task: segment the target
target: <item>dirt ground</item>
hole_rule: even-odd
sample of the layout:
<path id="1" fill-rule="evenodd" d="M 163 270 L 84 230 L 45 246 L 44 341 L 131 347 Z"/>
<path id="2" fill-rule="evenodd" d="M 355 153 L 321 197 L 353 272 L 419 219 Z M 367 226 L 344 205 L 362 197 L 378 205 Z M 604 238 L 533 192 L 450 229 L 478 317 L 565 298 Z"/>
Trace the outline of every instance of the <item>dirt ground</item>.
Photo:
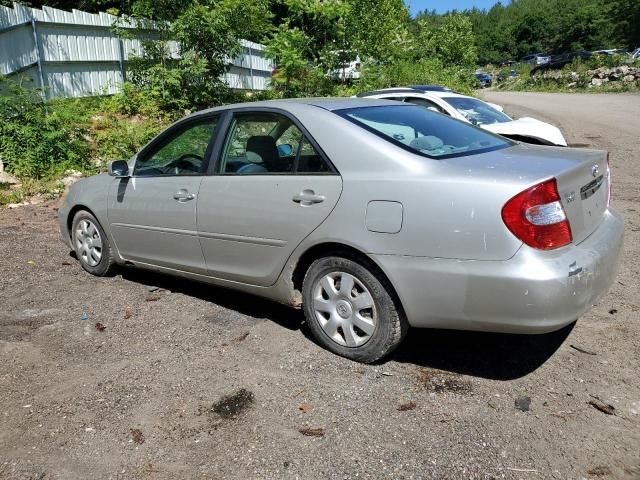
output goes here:
<path id="1" fill-rule="evenodd" d="M 423 330 L 410 332 L 406 342 L 387 362 L 365 367 L 325 352 L 311 341 L 301 313 L 249 296 L 145 272 L 127 271 L 113 278 L 94 278 L 83 271 L 58 238 L 55 204 L 0 211 L 0 478 L 18 479 L 327 478 L 492 478 L 525 479 L 640 478 L 640 173 L 638 147 L 640 96 L 622 95 L 488 94 L 491 100 L 504 104 L 508 112 L 546 118 L 562 126 L 571 143 L 611 150 L 614 205 L 626 218 L 626 244 L 620 274 L 610 293 L 572 328 L 543 336 L 518 336 Z"/>

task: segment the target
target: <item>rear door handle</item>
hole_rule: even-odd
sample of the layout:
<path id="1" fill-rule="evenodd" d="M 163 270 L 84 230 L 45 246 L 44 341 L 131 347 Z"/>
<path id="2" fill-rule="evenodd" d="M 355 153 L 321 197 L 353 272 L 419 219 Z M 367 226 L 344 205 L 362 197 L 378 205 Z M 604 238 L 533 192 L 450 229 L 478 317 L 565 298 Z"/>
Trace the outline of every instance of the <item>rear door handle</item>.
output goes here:
<path id="1" fill-rule="evenodd" d="M 194 199 L 195 198 L 195 194 L 190 193 L 187 189 L 180 189 L 180 190 L 176 192 L 173 196 L 173 198 L 179 202 L 186 202 Z"/>
<path id="2" fill-rule="evenodd" d="M 313 189 L 306 189 L 301 192 L 293 196 L 292 200 L 296 203 L 298 203 L 302 206 L 311 206 L 314 204 L 320 203 L 325 200 L 325 196 L 321 195 L 316 195 Z"/>

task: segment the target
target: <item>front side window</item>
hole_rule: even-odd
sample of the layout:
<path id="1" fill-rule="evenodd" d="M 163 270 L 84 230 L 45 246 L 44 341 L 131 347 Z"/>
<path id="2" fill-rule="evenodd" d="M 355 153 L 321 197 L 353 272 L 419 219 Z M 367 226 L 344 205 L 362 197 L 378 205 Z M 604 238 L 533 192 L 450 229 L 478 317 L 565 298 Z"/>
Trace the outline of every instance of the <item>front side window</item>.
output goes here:
<path id="1" fill-rule="evenodd" d="M 283 115 L 267 112 L 235 113 L 224 150 L 220 170 L 223 174 L 246 175 L 323 173 L 328 173 L 332 171 L 328 165 L 318 153 L 309 140 L 291 119 Z"/>
<path id="2" fill-rule="evenodd" d="M 441 99 L 448 103 L 468 120 L 475 125 L 483 125 L 488 124 L 509 122 L 513 120 L 505 114 L 497 110 L 490 105 L 477 99 L 465 97 L 444 97 Z"/>
<path id="3" fill-rule="evenodd" d="M 217 117 L 210 118 L 188 123 L 182 127 L 178 126 L 162 138 L 157 145 L 153 145 L 139 156 L 135 165 L 134 176 L 161 176 L 194 175 L 203 174 L 206 167 L 205 155 L 213 136 L 217 121 Z"/>
<path id="4" fill-rule="evenodd" d="M 404 106 L 385 106 L 363 107 L 339 110 L 335 113 L 372 132 L 410 151 L 434 158 L 444 158 L 481 153 L 510 146 L 514 144 L 503 138 L 461 122 L 420 107 L 403 105 Z"/>

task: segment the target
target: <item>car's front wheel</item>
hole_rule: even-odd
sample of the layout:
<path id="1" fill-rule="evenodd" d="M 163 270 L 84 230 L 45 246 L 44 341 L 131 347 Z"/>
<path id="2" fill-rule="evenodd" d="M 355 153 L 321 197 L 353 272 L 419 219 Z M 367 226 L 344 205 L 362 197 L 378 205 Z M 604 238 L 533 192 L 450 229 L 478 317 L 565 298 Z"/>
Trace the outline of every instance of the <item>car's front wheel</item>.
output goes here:
<path id="1" fill-rule="evenodd" d="M 116 265 L 112 249 L 105 233 L 98 221 L 92 214 L 84 210 L 80 210 L 75 214 L 72 224 L 71 235 L 74 251 L 84 270 L 96 276 L 107 276 L 114 273 Z"/>
<path id="2" fill-rule="evenodd" d="M 372 273 L 376 270 L 370 265 L 365 266 L 351 259 L 340 257 L 324 257 L 313 262 L 307 271 L 303 283 L 303 307 L 310 330 L 321 345 L 331 351 L 345 357 L 364 363 L 371 363 L 387 355 L 400 344 L 407 330 L 407 322 L 392 296 L 391 288 L 381 274 Z"/>

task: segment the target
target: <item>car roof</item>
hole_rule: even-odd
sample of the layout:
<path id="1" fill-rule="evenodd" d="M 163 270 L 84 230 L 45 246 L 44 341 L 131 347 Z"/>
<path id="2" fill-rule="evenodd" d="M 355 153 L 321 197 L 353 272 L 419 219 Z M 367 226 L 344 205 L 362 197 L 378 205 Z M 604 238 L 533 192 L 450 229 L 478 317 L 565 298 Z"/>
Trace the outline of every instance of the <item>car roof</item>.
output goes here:
<path id="1" fill-rule="evenodd" d="M 196 112 L 191 115 L 200 115 L 208 113 L 238 108 L 280 108 L 286 110 L 292 106 L 307 106 L 315 108 L 321 108 L 330 111 L 334 111 L 351 108 L 375 106 L 392 105 L 398 106 L 398 102 L 387 100 L 372 98 L 332 97 L 324 98 L 300 98 L 272 100 L 238 103 L 215 107 Z"/>
<path id="2" fill-rule="evenodd" d="M 441 98 L 473 98 L 468 96 L 451 91 L 422 91 L 409 88 L 399 88 L 395 89 L 387 89 L 363 93 L 364 98 L 372 98 L 370 97 L 392 93 L 406 93 L 418 97 L 430 98 L 434 97 Z"/>
<path id="3" fill-rule="evenodd" d="M 368 98 L 391 93 L 404 93 L 413 95 L 418 97 L 423 96 L 426 98 L 430 97 L 447 98 L 451 97 L 468 98 L 472 98 L 465 95 L 460 94 L 448 89 L 445 90 L 443 86 L 441 90 L 424 89 L 411 87 L 396 87 L 392 88 L 389 88 L 366 92 L 361 93 L 356 96 L 359 98 Z"/>
<path id="4" fill-rule="evenodd" d="M 451 92 L 452 90 L 447 87 L 436 85 L 412 85 L 408 87 L 416 90 L 427 91 L 432 91 Z"/>

